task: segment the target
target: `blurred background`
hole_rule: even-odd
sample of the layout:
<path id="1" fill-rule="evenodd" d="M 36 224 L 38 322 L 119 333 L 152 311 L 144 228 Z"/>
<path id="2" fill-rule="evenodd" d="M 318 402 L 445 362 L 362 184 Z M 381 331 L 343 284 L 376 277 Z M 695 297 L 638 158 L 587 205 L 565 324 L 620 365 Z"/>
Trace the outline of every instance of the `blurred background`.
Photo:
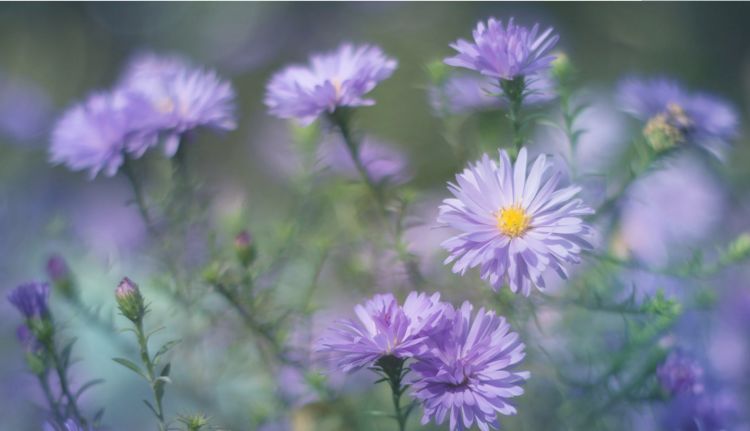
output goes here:
<path id="1" fill-rule="evenodd" d="M 231 247 L 232 236 L 245 227 L 255 234 L 262 254 L 265 245 L 273 250 L 289 228 L 278 220 L 294 216 L 301 190 L 296 174 L 302 161 L 294 144 L 303 132 L 267 114 L 262 99 L 269 75 L 289 63 L 305 62 L 310 53 L 332 49 L 343 41 L 376 43 L 400 62 L 396 73 L 373 92 L 377 105 L 360 111 L 358 126 L 405 152 L 413 175 L 408 187 L 418 198 L 413 208 L 426 219 L 434 217 L 437 204 L 446 194 L 444 186 L 463 165 L 446 141 L 442 120 L 432 112 L 428 99 L 429 76 L 425 65 L 452 54 L 448 44 L 469 34 L 477 21 L 491 16 L 554 27 L 560 35 L 559 50 L 565 51 L 580 73 L 579 80 L 591 99 L 602 105 L 600 117 L 592 114 L 587 149 L 623 144 L 628 138 L 617 134 L 637 128 L 611 106 L 614 83 L 629 73 L 675 76 L 689 88 L 715 93 L 733 103 L 745 124 L 750 87 L 750 5 L 743 3 L 633 3 L 625 4 L 489 3 L 147 3 L 0 4 L 0 291 L 5 292 L 25 280 L 46 278 L 45 263 L 52 253 L 65 256 L 90 312 L 117 328 L 126 323 L 115 315 L 113 289 L 124 274 L 140 282 L 147 295 L 159 269 L 153 247 L 135 208 L 126 182 L 121 177 L 88 179 L 86 175 L 48 164 L 49 131 L 62 110 L 96 90 L 111 87 L 130 56 L 142 50 L 181 54 L 231 80 L 238 95 L 238 129 L 223 136 L 200 134 L 187 155 L 191 173 L 212 198 L 209 213 L 216 247 Z M 287 415 L 274 411 L 270 387 L 251 344 L 238 343 L 228 311 L 223 319 L 209 318 L 173 304 L 166 295 L 152 293 L 153 325 L 168 327 L 161 339 L 184 338 L 173 354 L 174 385 L 168 388 L 167 411 L 174 415 L 201 409 L 228 429 L 271 429 L 271 419 L 286 420 L 277 429 L 345 429 L 321 402 Z M 725 166 L 682 167 L 685 179 L 673 180 L 666 197 L 686 196 L 687 202 L 667 203 L 659 221 L 628 218 L 623 229 L 636 239 L 629 246 L 640 259 L 665 259 L 688 238 L 691 247 L 720 245 L 750 227 L 750 148 L 743 133 Z M 276 303 L 295 302 L 299 286 L 320 272 L 313 308 L 331 311 L 335 304 L 345 311 L 375 290 L 394 290 L 390 280 L 371 275 L 377 264 L 347 228 L 338 232 L 330 225 L 356 223 L 357 215 L 344 206 L 309 220 L 329 227 L 295 237 L 291 247 L 303 249 L 281 275 L 275 274 Z M 106 406 L 104 421 L 114 430 L 150 430 L 151 418 L 140 400 L 148 395 L 144 384 L 110 359 L 127 354 L 117 337 L 132 343 L 127 334 L 113 335 L 87 320 L 77 308 L 61 303 L 57 315 L 70 336 L 78 336 L 74 379 L 106 378 L 83 399 L 85 406 Z M 747 321 L 750 311 L 746 267 L 715 282 L 717 311 L 736 320 L 718 320 L 702 314 L 699 319 L 725 338 L 706 340 L 714 364 L 747 395 L 750 352 Z M 4 300 L 0 305 L 0 430 L 41 430 L 36 383 L 27 373 L 15 335 L 18 315 Z M 450 273 L 438 264 L 443 256 L 437 239 L 417 246 L 429 250 L 437 280 L 430 291 L 453 284 Z M 158 188 L 165 164 L 158 154 L 142 161 L 143 176 Z M 517 429 L 555 429 L 553 412 L 545 419 L 514 419 Z M 658 227 L 693 212 L 703 214 L 698 227 Z M 219 311 L 225 304 L 195 286 L 191 298 Z M 366 399 L 369 385 L 350 377 L 350 403 Z M 213 251 L 198 249 L 185 258 L 199 267 L 214 256 Z M 559 400 L 531 399 L 520 401 L 528 411 Z M 387 420 L 365 421 L 361 429 L 392 429 Z M 641 419 L 630 419 L 606 429 L 629 429 Z M 475 294 L 453 291 L 445 294 L 457 302 Z M 484 115 L 475 120 L 480 129 L 497 118 Z M 422 239 L 431 232 L 425 223 L 413 236 Z M 358 260 L 341 263 L 342 256 L 353 249 Z M 318 266 L 320 244 L 325 244 L 327 260 Z M 637 429 L 666 429 L 655 420 Z M 383 393 L 376 392 L 376 402 L 388 409 Z M 635 409 L 617 415 L 630 417 Z"/>

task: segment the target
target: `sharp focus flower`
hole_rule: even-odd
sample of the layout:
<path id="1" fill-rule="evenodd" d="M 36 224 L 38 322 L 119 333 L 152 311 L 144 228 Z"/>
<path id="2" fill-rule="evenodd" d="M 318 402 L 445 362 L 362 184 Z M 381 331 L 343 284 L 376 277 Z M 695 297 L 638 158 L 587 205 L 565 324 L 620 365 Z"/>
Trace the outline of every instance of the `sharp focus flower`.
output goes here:
<path id="1" fill-rule="evenodd" d="M 507 101 L 497 83 L 494 79 L 488 77 L 462 73 L 450 75 L 442 85 L 430 88 L 429 93 L 430 102 L 434 111 L 440 115 L 446 114 L 460 114 L 478 111 L 507 108 Z M 529 79 L 527 93 L 523 102 L 528 105 L 538 105 L 551 101 L 556 97 L 551 80 L 545 75 L 537 75 Z"/>
<path id="2" fill-rule="evenodd" d="M 150 110 L 140 132 L 142 139 L 132 141 L 128 149 L 138 156 L 157 143 L 161 137 L 164 141 L 165 154 L 172 157 L 179 147 L 181 135 L 200 127 L 204 127 L 216 130 L 232 130 L 236 128 L 235 112 L 235 93 L 230 83 L 222 79 L 213 71 L 193 67 L 188 61 L 176 56 L 159 56 L 152 54 L 143 54 L 134 58 L 127 68 L 120 82 L 120 89 L 140 95 L 148 102 Z"/>
<path id="3" fill-rule="evenodd" d="M 623 109 L 635 117 L 645 122 L 644 133 L 650 144 L 657 150 L 664 150 L 676 145 L 688 143 L 699 146 L 720 158 L 731 140 L 738 135 L 738 118 L 735 109 L 724 101 L 706 94 L 688 92 L 675 81 L 666 79 L 647 79 L 629 78 L 622 81 L 618 89 L 618 99 Z"/>
<path id="4" fill-rule="evenodd" d="M 488 281 L 496 291 L 507 281 L 511 290 L 528 295 L 533 285 L 541 289 L 545 286 L 543 275 L 548 269 L 553 269 L 563 278 L 567 278 L 566 263 L 578 263 L 582 250 L 592 248 L 585 238 L 592 232 L 581 217 L 594 212 L 575 197 L 581 188 L 573 186 L 558 188 L 561 171 L 546 179 L 545 174 L 552 166 L 544 155 L 539 156 L 527 173 L 527 153 L 524 147 L 520 151 L 514 167 L 505 151 L 501 150 L 499 163 L 485 156 L 456 177 L 456 183 L 449 183 L 449 189 L 455 198 L 445 199 L 437 222 L 462 232 L 441 244 L 451 253 L 445 263 L 454 262 L 453 272 L 464 274 L 467 269 L 479 266 L 482 278 Z"/>
<path id="5" fill-rule="evenodd" d="M 72 170 L 89 170 L 90 178 L 94 178 L 101 170 L 108 176 L 113 176 L 124 161 L 126 145 L 136 128 L 143 110 L 142 100 L 132 95 L 120 91 L 110 92 L 95 93 L 82 103 L 74 106 L 65 112 L 54 128 L 52 135 L 50 151 L 52 162 L 65 164 Z"/>
<path id="6" fill-rule="evenodd" d="M 337 367 L 348 373 L 375 362 L 381 357 L 389 355 L 400 358 L 412 357 L 425 349 L 425 342 L 429 336 L 442 328 L 445 305 L 439 301 L 440 295 L 436 293 L 429 297 L 423 293 L 411 292 L 401 307 L 392 294 L 377 294 L 363 305 L 357 305 L 354 310 L 359 320 L 340 320 L 317 344 L 316 351 L 329 353 L 336 362 Z"/>
<path id="7" fill-rule="evenodd" d="M 8 301 L 12 304 L 23 314 L 26 319 L 30 319 L 46 317 L 49 312 L 48 307 L 48 303 L 50 288 L 47 283 L 33 282 L 20 285 L 10 292 L 8 296 Z"/>
<path id="8" fill-rule="evenodd" d="M 427 353 L 420 355 L 411 367 L 413 373 L 411 381 L 414 398 L 420 401 L 424 410 L 422 424 L 426 425 L 431 419 L 440 425 L 448 417 L 450 430 L 465 430 L 475 425 L 483 431 L 499 428 L 496 414 L 513 415 L 517 410 L 509 403 L 509 399 L 523 394 L 521 384 L 530 377 L 528 372 L 517 371 L 513 369 L 525 356 L 524 345 L 519 339 L 518 334 L 510 331 L 510 327 L 504 318 L 497 316 L 491 311 L 480 309 L 472 319 L 472 305 L 466 302 L 456 312 L 447 335 L 438 340 L 435 347 Z"/>
<path id="9" fill-rule="evenodd" d="M 407 182 L 412 176 L 406 156 L 395 148 L 374 138 L 366 137 L 362 141 L 358 151 L 360 160 L 366 171 L 370 180 L 379 184 L 385 183 L 400 184 Z M 346 145 L 339 136 L 321 145 L 319 151 L 320 162 L 335 173 L 353 179 L 360 179 L 360 175 Z"/>
<path id="10" fill-rule="evenodd" d="M 115 296 L 117 303 L 122 315 L 133 322 L 136 322 L 142 319 L 146 311 L 146 308 L 143 297 L 137 285 L 126 276 L 115 289 Z"/>
<path id="11" fill-rule="evenodd" d="M 539 27 L 536 23 L 531 29 L 516 25 L 512 17 L 505 27 L 501 21 L 491 18 L 485 23 L 480 21 L 473 32 L 473 43 L 460 39 L 450 46 L 458 52 L 456 56 L 444 59 L 446 64 L 453 66 L 471 69 L 490 77 L 506 80 L 512 80 L 520 76 L 525 76 L 541 72 L 548 68 L 555 57 L 549 53 L 560 38 L 549 28 L 541 34 L 537 34 Z"/>
<path id="12" fill-rule="evenodd" d="M 281 118 L 295 119 L 307 125 L 325 112 L 332 113 L 339 107 L 374 106 L 374 100 L 363 97 L 373 90 L 378 83 L 388 78 L 397 67 L 397 61 L 386 56 L 378 46 L 343 44 L 336 51 L 313 55 L 308 65 L 292 65 L 275 74 L 268 83 L 265 102 L 271 114 Z"/>
<path id="13" fill-rule="evenodd" d="M 666 361 L 659 366 L 656 373 L 660 384 L 666 391 L 673 395 L 682 394 L 700 394 L 703 390 L 703 385 L 702 381 L 703 369 L 694 359 L 679 352 L 673 352 L 667 357 Z"/>

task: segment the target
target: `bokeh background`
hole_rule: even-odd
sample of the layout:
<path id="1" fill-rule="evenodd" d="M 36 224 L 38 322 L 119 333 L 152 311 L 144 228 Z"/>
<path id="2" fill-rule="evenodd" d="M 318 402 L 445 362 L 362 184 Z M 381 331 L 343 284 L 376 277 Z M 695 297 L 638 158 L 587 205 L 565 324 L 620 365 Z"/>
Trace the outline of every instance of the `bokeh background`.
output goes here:
<path id="1" fill-rule="evenodd" d="M 750 93 L 750 5 L 741 3 L 631 3 L 627 4 L 489 3 L 145 3 L 26 4 L 5 3 L 0 6 L 0 291 L 4 292 L 27 279 L 43 279 L 45 261 L 53 252 L 66 256 L 87 305 L 117 327 L 126 323 L 115 315 L 112 291 L 123 274 L 140 281 L 145 290 L 159 268 L 149 238 L 130 201 L 130 189 L 121 177 L 94 179 L 48 164 L 49 131 L 60 112 L 92 91 L 110 87 L 131 55 L 142 50 L 182 54 L 217 71 L 233 83 L 238 95 L 238 129 L 223 136 L 201 134 L 191 146 L 188 161 L 191 173 L 213 197 L 210 214 L 219 246 L 229 247 L 234 232 L 246 227 L 268 246 L 287 228 L 276 222 L 292 216 L 301 195 L 293 178 L 301 160 L 292 143 L 300 138 L 287 122 L 268 116 L 262 102 L 265 84 L 272 73 L 289 62 L 304 62 L 310 53 L 333 48 L 343 41 L 374 42 L 400 61 L 396 73 L 373 92 L 377 105 L 360 111 L 359 126 L 402 149 L 409 156 L 414 176 L 409 186 L 428 215 L 445 194 L 444 185 L 462 166 L 445 140 L 441 121 L 428 105 L 426 64 L 450 55 L 449 42 L 468 36 L 476 21 L 491 16 L 553 26 L 560 35 L 559 49 L 565 51 L 577 68 L 587 92 L 605 107 L 602 121 L 591 121 L 590 150 L 628 140 L 617 135 L 633 125 L 609 107 L 615 82 L 628 73 L 674 76 L 691 88 L 717 93 L 734 104 L 745 124 Z M 270 415 L 270 390 L 251 345 L 236 344 L 233 322 L 203 317 L 153 292 L 154 325 L 167 325 L 164 340 L 173 335 L 185 340 L 174 352 L 174 385 L 169 388 L 167 408 L 172 414 L 203 410 L 229 429 L 254 429 Z M 659 223 L 635 219 L 629 231 L 658 242 L 645 245 L 644 256 L 659 258 L 678 250 L 684 235 L 695 244 L 717 244 L 750 227 L 750 147 L 743 134 L 724 167 L 701 168 L 709 184 L 702 189 L 678 178 L 668 195 L 694 196 L 679 211 L 703 214 L 698 232 L 651 233 Z M 69 335 L 78 335 L 76 376 L 107 379 L 84 399 L 84 405 L 106 406 L 105 421 L 113 430 L 149 430 L 151 418 L 139 399 L 147 396 L 145 385 L 109 359 L 122 354 L 122 343 L 112 340 L 128 336 L 107 334 L 61 302 L 59 315 Z M 5 301 L 0 304 L 0 430 L 40 430 L 39 413 L 33 402 L 40 402 L 33 378 L 25 374 L 23 358 L 14 335 L 18 316 Z M 323 267 L 314 304 L 321 309 L 354 302 L 389 283 L 371 275 L 372 260 L 364 255 L 357 263 L 348 262 L 344 276 L 329 259 Z M 747 391 L 750 351 L 747 320 L 714 322 L 719 331 L 735 336 L 712 347 L 721 368 L 730 369 L 742 390 Z M 278 302 L 295 302 L 296 290 L 317 269 L 308 238 L 302 233 L 291 246 L 304 251 L 276 282 Z M 740 268 L 721 286 L 717 303 L 744 304 L 750 314 L 746 268 Z M 331 246 L 334 261 L 354 248 L 351 231 L 311 235 Z M 164 162 L 157 156 L 142 162 L 148 178 L 157 184 Z M 299 423 L 318 423 L 319 429 L 343 429 L 325 422 L 325 406 L 320 407 Z M 519 429 L 557 429 L 550 423 L 521 421 Z M 353 400 L 361 399 L 369 387 L 353 378 Z M 356 214 L 335 214 L 342 219 L 309 221 L 324 224 L 356 221 Z M 390 429 L 390 422 L 364 421 L 361 429 Z M 194 293 L 216 311 L 225 306 L 218 299 Z M 209 253 L 199 249 L 191 257 L 201 264 Z M 451 286 L 450 275 L 442 272 L 439 286 Z M 447 294 L 459 301 L 470 295 L 455 291 Z M 680 213 L 658 215 L 679 223 Z M 534 409 L 534 399 L 525 399 L 523 407 Z"/>

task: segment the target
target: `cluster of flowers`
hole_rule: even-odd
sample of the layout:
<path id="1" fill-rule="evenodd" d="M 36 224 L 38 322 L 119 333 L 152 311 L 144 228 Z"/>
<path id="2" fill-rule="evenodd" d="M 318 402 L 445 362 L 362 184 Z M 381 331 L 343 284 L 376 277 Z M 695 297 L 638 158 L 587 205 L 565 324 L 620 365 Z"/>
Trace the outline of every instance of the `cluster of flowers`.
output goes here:
<path id="1" fill-rule="evenodd" d="M 401 361 L 411 360 L 411 373 L 407 377 L 413 395 L 424 407 L 423 425 L 433 420 L 440 425 L 448 418 L 451 429 L 466 429 L 476 424 L 483 431 L 498 427 L 497 414 L 511 415 L 517 412 L 508 400 L 522 394 L 521 384 L 529 377 L 529 372 L 515 371 L 515 367 L 524 357 L 524 346 L 505 319 L 483 308 L 473 313 L 473 306 L 467 302 L 457 309 L 450 304 L 441 301 L 438 292 L 430 296 L 412 291 L 401 306 L 392 294 L 380 294 L 354 309 L 359 321 L 341 320 L 318 343 L 317 350 L 331 355 L 337 368 L 352 371 L 368 366 L 388 367 L 394 358 Z"/>
<path id="2" fill-rule="evenodd" d="M 53 130 L 50 149 L 52 163 L 63 163 L 73 170 L 88 170 L 92 179 L 100 172 L 112 177 L 127 158 L 139 158 L 151 147 L 163 141 L 165 154 L 170 157 L 175 154 L 184 135 L 197 128 L 204 127 L 216 130 L 232 130 L 236 128 L 234 113 L 235 94 L 231 84 L 221 79 L 215 72 L 194 67 L 185 59 L 175 56 L 162 57 L 151 54 L 142 54 L 135 57 L 126 68 L 114 89 L 92 94 L 85 101 L 70 108 L 60 119 Z"/>

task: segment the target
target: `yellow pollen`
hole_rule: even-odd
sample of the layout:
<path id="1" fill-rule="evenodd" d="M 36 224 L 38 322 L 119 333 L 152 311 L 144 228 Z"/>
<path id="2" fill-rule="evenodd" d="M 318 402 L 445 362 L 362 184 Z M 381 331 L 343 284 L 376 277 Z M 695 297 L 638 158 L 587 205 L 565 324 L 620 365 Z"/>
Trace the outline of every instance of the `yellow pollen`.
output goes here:
<path id="1" fill-rule="evenodd" d="M 520 206 L 515 205 L 501 209 L 501 210 L 496 213 L 497 225 L 498 229 L 504 234 L 512 238 L 518 237 L 524 234 L 528 230 L 531 220 L 531 219 Z"/>
<path id="2" fill-rule="evenodd" d="M 667 113 L 670 119 L 680 128 L 685 129 L 691 126 L 692 122 L 684 110 L 679 104 L 675 103 L 669 103 L 667 107 Z"/>
<path id="3" fill-rule="evenodd" d="M 336 78 L 332 78 L 330 81 L 334 88 L 336 98 L 337 98 L 341 95 L 342 89 L 342 83 L 340 79 Z"/>
<path id="4" fill-rule="evenodd" d="M 175 106 L 172 100 L 168 98 L 164 98 L 156 103 L 156 108 L 159 112 L 164 113 L 170 113 L 174 111 L 175 110 Z"/>

